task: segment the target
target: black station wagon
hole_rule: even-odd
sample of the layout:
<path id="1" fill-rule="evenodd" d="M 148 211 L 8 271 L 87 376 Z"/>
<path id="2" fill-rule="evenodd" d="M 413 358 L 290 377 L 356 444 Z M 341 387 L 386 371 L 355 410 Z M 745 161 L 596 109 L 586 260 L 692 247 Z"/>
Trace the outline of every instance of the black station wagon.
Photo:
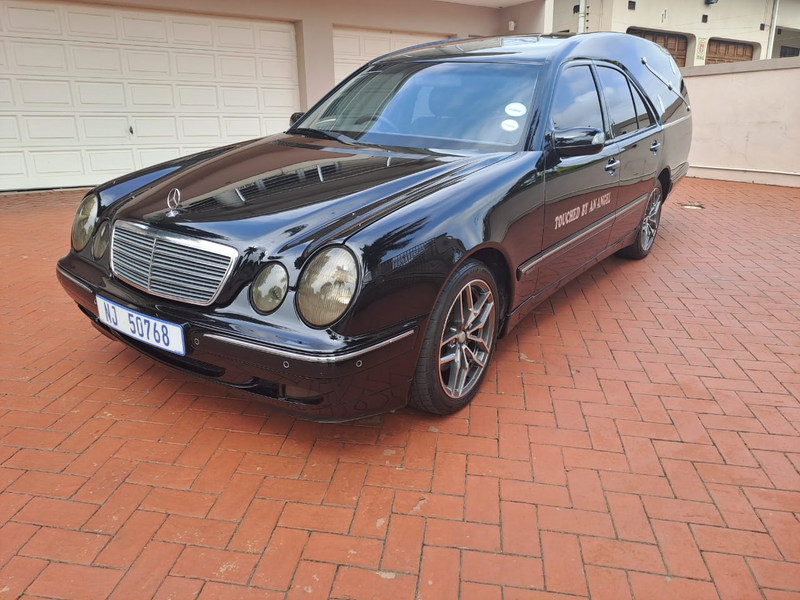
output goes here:
<path id="1" fill-rule="evenodd" d="M 146 169 L 94 188 L 80 203 L 72 229 L 72 248 L 56 267 L 62 285 L 97 329 L 165 364 L 260 396 L 271 406 L 312 420 L 342 421 L 394 410 L 408 404 L 440 415 L 459 410 L 475 397 L 497 342 L 548 295 L 611 253 L 641 260 L 652 250 L 663 203 L 688 168 L 692 121 L 687 94 L 676 64 L 665 50 L 645 40 L 621 34 L 597 33 L 572 37 L 528 36 L 459 40 L 415 47 L 375 59 L 348 78 L 304 115 L 296 114 L 285 133 L 200 153 Z"/>

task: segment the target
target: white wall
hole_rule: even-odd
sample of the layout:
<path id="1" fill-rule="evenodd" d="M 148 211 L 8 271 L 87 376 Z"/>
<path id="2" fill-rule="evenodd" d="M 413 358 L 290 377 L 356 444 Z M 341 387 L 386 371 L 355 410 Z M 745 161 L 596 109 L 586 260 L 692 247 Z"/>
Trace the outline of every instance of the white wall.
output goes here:
<path id="1" fill-rule="evenodd" d="M 797 114 L 797 100 L 800 96 L 800 57 L 704 66 L 683 69 L 692 107 L 694 133 L 690 158 L 690 176 L 800 187 L 800 131 Z"/>

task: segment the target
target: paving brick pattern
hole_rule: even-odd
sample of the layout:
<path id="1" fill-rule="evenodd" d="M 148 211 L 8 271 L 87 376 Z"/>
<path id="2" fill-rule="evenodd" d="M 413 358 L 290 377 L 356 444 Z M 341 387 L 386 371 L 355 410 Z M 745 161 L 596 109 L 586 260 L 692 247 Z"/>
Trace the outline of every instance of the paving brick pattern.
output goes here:
<path id="1" fill-rule="evenodd" d="M 800 591 L 800 191 L 690 179 L 669 200 L 654 254 L 643 262 L 609 259 L 558 293 L 500 344 L 487 382 L 471 408 L 449 418 L 435 418 L 408 410 L 352 424 L 324 425 L 298 421 L 262 408 L 257 401 L 166 369 L 95 332 L 57 286 L 53 264 L 68 246 L 68 229 L 80 192 L 1 196 L 0 327 L 0 598 L 231 599 L 543 600 L 591 597 L 596 600 L 798 600 Z M 684 210 L 686 203 L 703 203 L 705 210 Z"/>

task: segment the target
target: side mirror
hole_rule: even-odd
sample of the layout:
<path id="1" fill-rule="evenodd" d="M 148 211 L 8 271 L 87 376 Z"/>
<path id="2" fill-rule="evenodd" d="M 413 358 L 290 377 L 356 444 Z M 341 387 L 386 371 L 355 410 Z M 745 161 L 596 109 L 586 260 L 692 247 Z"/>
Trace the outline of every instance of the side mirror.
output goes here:
<path id="1" fill-rule="evenodd" d="M 302 112 L 296 112 L 291 115 L 289 120 L 290 122 L 290 126 L 292 126 L 306 113 Z"/>
<path id="2" fill-rule="evenodd" d="M 605 142 L 605 137 L 603 132 L 597 128 L 574 128 L 555 131 L 552 136 L 554 148 L 560 156 L 565 157 L 585 156 L 599 153 L 603 149 Z"/>

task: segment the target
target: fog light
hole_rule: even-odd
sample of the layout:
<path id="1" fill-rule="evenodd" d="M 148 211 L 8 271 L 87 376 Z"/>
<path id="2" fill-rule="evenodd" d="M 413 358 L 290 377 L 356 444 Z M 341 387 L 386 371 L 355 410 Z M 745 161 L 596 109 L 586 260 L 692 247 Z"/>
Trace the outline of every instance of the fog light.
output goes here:
<path id="1" fill-rule="evenodd" d="M 286 295 L 288 288 L 288 274 L 285 268 L 281 265 L 277 263 L 271 263 L 262 269 L 256 277 L 251 287 L 251 302 L 255 309 L 261 313 L 266 314 L 272 313 L 280 307 Z"/>

